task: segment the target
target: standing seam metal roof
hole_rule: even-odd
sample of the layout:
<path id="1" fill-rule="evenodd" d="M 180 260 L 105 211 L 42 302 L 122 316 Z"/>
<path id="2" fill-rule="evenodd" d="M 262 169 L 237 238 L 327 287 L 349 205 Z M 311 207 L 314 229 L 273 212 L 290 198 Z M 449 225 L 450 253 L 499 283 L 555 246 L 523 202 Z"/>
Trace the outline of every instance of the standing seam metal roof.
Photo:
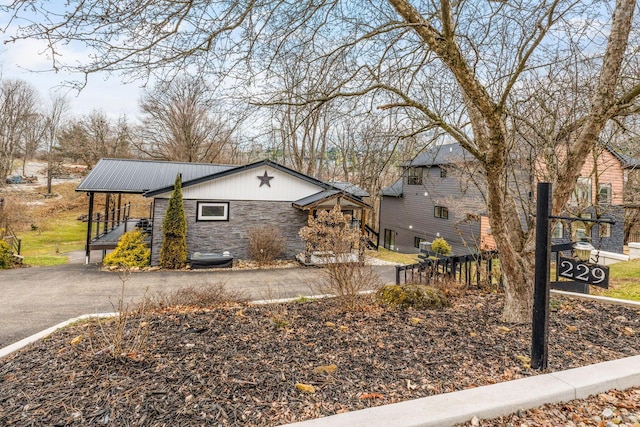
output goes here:
<path id="1" fill-rule="evenodd" d="M 404 179 L 400 178 L 390 186 L 383 188 L 380 193 L 383 196 L 397 197 L 401 197 L 403 194 L 403 180 Z"/>
<path id="2" fill-rule="evenodd" d="M 418 155 L 411 161 L 402 163 L 401 166 L 407 167 L 416 166 L 432 166 L 453 164 L 472 159 L 472 157 L 458 142 L 430 147 L 429 149 Z"/>
<path id="3" fill-rule="evenodd" d="M 318 202 L 320 202 L 331 198 L 335 196 L 342 195 L 342 196 L 356 204 L 361 205 L 364 207 L 371 207 L 370 205 L 364 202 L 357 196 L 351 193 L 346 192 L 339 190 L 324 190 L 319 192 L 303 198 L 293 202 L 293 205 L 296 207 L 303 208 L 311 206 Z"/>
<path id="4" fill-rule="evenodd" d="M 182 181 L 188 181 L 239 167 L 235 165 L 226 165 L 199 163 L 173 162 L 146 160 L 122 159 L 101 159 L 77 187 L 75 191 L 86 192 L 105 192 L 141 194 L 147 191 L 168 186 L 173 186 L 178 173 L 182 174 Z"/>

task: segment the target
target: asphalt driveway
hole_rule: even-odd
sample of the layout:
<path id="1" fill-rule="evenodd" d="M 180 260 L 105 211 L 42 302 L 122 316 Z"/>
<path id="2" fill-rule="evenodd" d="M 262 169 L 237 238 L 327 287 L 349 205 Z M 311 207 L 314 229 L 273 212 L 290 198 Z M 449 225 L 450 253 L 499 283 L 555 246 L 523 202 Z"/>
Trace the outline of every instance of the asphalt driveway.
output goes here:
<path id="1" fill-rule="evenodd" d="M 117 272 L 101 272 L 97 264 L 69 264 L 55 267 L 36 267 L 6 270 L 0 270 L 0 348 L 4 347 L 63 321 L 85 314 L 113 312 L 120 295 L 122 282 Z M 212 284 L 224 284 L 226 289 L 242 291 L 250 299 L 276 299 L 314 294 L 313 287 L 321 278 L 321 269 L 308 267 L 286 269 L 229 271 L 225 270 L 163 271 L 133 273 L 125 282 L 125 302 L 132 306 L 143 299 L 145 295 L 153 295 L 159 292 L 170 292 L 184 286 Z M 385 284 L 395 281 L 395 266 L 372 266 Z"/>

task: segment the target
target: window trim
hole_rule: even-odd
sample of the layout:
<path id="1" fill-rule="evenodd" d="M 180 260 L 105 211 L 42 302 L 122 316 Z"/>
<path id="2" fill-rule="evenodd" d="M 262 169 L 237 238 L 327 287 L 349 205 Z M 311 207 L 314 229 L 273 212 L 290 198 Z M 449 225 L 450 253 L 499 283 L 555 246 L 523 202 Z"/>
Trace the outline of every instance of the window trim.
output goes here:
<path id="1" fill-rule="evenodd" d="M 448 219 L 449 215 L 448 208 L 443 206 L 434 206 L 434 217 L 444 219 Z"/>
<path id="2" fill-rule="evenodd" d="M 205 201 L 198 201 L 197 204 L 196 217 L 196 221 L 229 221 L 229 202 Z M 219 216 L 203 216 L 202 209 L 208 206 L 222 206 L 224 211 L 223 215 Z"/>

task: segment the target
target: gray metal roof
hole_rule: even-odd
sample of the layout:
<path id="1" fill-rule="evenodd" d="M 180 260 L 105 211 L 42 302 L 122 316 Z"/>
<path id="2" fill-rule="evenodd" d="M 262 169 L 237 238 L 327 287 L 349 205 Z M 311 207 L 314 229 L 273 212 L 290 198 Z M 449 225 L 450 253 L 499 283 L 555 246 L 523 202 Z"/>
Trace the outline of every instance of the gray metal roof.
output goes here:
<path id="1" fill-rule="evenodd" d="M 121 159 L 101 159 L 77 187 L 75 191 L 92 192 L 105 192 L 141 194 L 147 191 L 168 186 L 172 187 L 178 173 L 182 174 L 182 181 L 188 181 L 239 167 L 232 165 L 225 165 L 198 163 L 170 162 L 147 160 Z"/>
<path id="2" fill-rule="evenodd" d="M 606 144 L 606 149 L 619 160 L 621 164 L 624 169 L 636 169 L 640 168 L 640 161 L 637 159 L 628 155 L 622 153 L 618 151 L 611 146 Z"/>
<path id="3" fill-rule="evenodd" d="M 343 191 L 345 191 L 359 197 L 368 197 L 369 193 L 355 184 L 348 182 L 329 182 L 329 184 Z"/>
<path id="4" fill-rule="evenodd" d="M 339 195 L 358 205 L 365 207 L 370 207 L 367 203 L 363 202 L 360 198 L 354 195 L 340 190 L 334 189 L 327 189 L 329 190 L 324 190 L 293 202 L 293 207 L 301 208 L 310 207 L 319 202 L 330 199 Z"/>
<path id="5" fill-rule="evenodd" d="M 432 166 L 452 164 L 464 161 L 472 160 L 473 158 L 459 143 L 452 143 L 432 147 L 418 155 L 411 161 L 402 163 L 401 166 L 409 167 L 414 166 Z"/>
<path id="6" fill-rule="evenodd" d="M 401 197 L 403 193 L 402 178 L 400 178 L 394 183 L 390 186 L 383 188 L 380 193 L 383 196 L 397 197 Z"/>
<path id="7" fill-rule="evenodd" d="M 301 206 L 306 206 L 331 197 L 341 193 L 339 190 L 324 190 L 293 202 L 294 205 Z"/>

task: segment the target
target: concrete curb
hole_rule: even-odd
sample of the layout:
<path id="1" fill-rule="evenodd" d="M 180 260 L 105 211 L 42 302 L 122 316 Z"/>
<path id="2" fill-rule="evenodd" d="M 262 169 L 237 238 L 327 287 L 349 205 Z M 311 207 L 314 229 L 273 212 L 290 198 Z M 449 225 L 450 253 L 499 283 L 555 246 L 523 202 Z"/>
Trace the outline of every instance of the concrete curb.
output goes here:
<path id="1" fill-rule="evenodd" d="M 583 398 L 612 389 L 624 389 L 640 386 L 640 355 L 554 373 L 547 374 L 481 387 L 382 406 L 286 425 L 288 427 L 317 427 L 329 425 L 333 427 L 445 427 L 469 421 L 475 416 L 481 419 L 490 419 L 515 412 L 521 409 L 528 409 L 537 407 L 547 403 L 558 403 Z"/>
<path id="2" fill-rule="evenodd" d="M 624 300 L 615 298 L 593 295 L 577 293 L 570 292 L 557 290 L 551 290 L 551 294 L 556 294 L 578 299 L 589 300 L 603 303 L 623 306 L 635 308 L 640 309 L 640 302 L 628 300 Z"/>
<path id="3" fill-rule="evenodd" d="M 92 318 L 99 318 L 112 317 L 117 315 L 117 313 L 99 313 L 97 314 L 89 314 L 70 319 L 60 323 L 42 331 L 25 338 L 15 343 L 0 349 L 0 359 L 1 359 L 8 355 L 25 347 L 30 344 L 35 342 L 50 335 L 56 331 L 69 325 L 80 321 Z"/>

